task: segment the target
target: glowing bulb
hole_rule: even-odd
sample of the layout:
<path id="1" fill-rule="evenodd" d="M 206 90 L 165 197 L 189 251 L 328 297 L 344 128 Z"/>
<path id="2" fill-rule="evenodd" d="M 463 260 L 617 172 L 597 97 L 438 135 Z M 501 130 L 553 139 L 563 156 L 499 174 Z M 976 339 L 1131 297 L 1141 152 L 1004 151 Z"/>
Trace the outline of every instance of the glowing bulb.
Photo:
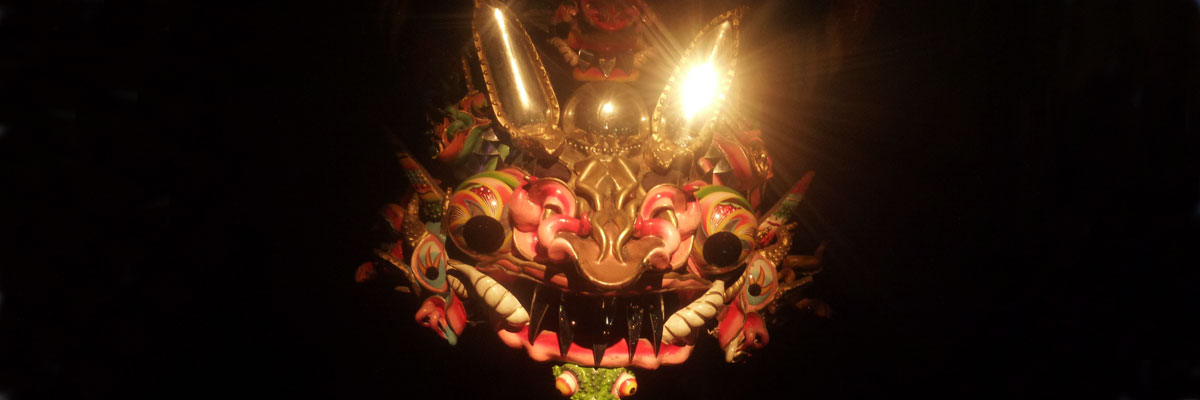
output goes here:
<path id="1" fill-rule="evenodd" d="M 696 114 L 709 106 L 713 101 L 716 96 L 718 82 L 716 70 L 711 63 L 705 63 L 692 68 L 683 83 L 681 92 L 682 96 L 682 102 L 685 118 L 689 120 Z"/>
<path id="2" fill-rule="evenodd" d="M 606 102 L 602 107 L 602 112 L 605 114 L 612 114 L 614 109 L 613 104 L 610 102 Z"/>

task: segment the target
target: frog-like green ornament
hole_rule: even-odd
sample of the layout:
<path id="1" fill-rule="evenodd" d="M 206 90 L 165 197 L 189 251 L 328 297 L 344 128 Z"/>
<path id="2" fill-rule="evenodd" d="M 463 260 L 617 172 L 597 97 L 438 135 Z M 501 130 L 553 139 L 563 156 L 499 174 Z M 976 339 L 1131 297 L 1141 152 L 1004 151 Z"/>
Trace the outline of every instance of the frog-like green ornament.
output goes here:
<path id="1" fill-rule="evenodd" d="M 615 400 L 636 394 L 637 388 L 637 382 L 633 374 L 624 368 L 597 368 L 583 367 L 571 364 L 566 364 L 553 367 L 553 372 L 556 376 L 555 383 L 556 388 L 565 396 L 569 396 L 573 400 Z"/>

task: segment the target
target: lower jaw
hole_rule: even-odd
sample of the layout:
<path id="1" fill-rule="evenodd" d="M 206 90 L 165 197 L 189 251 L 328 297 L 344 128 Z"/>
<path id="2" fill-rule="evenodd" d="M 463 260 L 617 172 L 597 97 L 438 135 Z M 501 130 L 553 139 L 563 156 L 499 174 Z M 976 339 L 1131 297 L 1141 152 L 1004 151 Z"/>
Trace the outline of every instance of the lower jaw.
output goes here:
<path id="1" fill-rule="evenodd" d="M 539 362 L 552 361 L 569 363 L 586 366 L 596 366 L 592 350 L 572 343 L 565 357 L 560 352 L 556 333 L 551 331 L 543 331 L 532 344 L 528 339 L 528 324 L 515 332 L 504 329 L 497 329 L 497 335 L 507 346 L 514 348 L 524 348 L 532 359 Z M 640 338 L 631 362 L 626 338 L 621 340 L 607 348 L 599 366 L 609 368 L 631 366 L 646 369 L 656 369 L 661 365 L 680 364 L 687 360 L 694 346 L 693 345 L 679 346 L 662 343 L 657 356 L 650 341 Z"/>

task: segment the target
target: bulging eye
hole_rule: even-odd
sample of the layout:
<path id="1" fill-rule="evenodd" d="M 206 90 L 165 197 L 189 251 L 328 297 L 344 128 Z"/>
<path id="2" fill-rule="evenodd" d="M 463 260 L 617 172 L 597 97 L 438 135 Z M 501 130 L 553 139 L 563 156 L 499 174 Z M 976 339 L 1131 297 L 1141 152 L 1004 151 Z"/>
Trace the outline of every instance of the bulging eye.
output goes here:
<path id="1" fill-rule="evenodd" d="M 415 245 L 409 267 L 421 286 L 435 293 L 443 293 L 447 290 L 446 273 L 447 257 L 445 253 L 444 244 L 435 235 L 428 235 Z"/>
<path id="2" fill-rule="evenodd" d="M 742 250 L 742 244 L 737 235 L 730 232 L 722 231 L 715 233 L 706 239 L 703 246 L 703 253 L 705 260 L 709 265 L 719 267 L 727 267 L 736 265 L 741 254 Z"/>
<path id="3" fill-rule="evenodd" d="M 628 397 L 637 393 L 637 382 L 635 377 L 631 374 L 627 372 L 622 372 L 614 383 L 612 391 L 613 395 L 619 398 Z"/>
<path id="4" fill-rule="evenodd" d="M 571 371 L 564 371 L 556 377 L 555 386 L 563 396 L 573 396 L 578 390 L 578 381 L 576 377 Z"/>
<path id="5" fill-rule="evenodd" d="M 762 255 L 755 255 L 749 262 L 747 268 L 743 274 L 744 283 L 742 287 L 741 308 L 746 312 L 756 311 L 766 306 L 774 295 L 777 287 L 776 271 L 773 265 Z"/>
<path id="6" fill-rule="evenodd" d="M 495 218 L 489 215 L 475 215 L 466 222 L 463 227 L 462 234 L 463 240 L 471 250 L 480 253 L 488 253 L 496 251 L 503 244 L 505 235 L 505 228 L 502 223 Z"/>
<path id="7" fill-rule="evenodd" d="M 451 194 L 445 216 L 444 224 L 451 238 L 458 247 L 472 256 L 491 254 L 505 248 L 509 241 L 511 228 L 507 216 L 507 203 L 515 187 L 523 183 L 522 174 L 517 170 L 489 171 L 472 176 L 466 180 Z"/>
<path id="8" fill-rule="evenodd" d="M 695 259 L 710 273 L 723 273 L 737 268 L 753 249 L 753 234 L 757 225 L 757 219 L 751 211 L 748 201 L 738 192 L 728 187 L 717 185 L 708 185 L 697 190 L 696 195 L 702 218 L 696 238 L 693 251 L 699 256 Z"/>

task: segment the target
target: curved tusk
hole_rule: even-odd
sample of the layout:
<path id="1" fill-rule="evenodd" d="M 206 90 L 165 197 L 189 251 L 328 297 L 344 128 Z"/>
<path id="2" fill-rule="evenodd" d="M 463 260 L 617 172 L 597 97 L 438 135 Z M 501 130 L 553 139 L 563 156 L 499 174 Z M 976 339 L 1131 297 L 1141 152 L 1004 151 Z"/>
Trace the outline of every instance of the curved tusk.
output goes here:
<path id="1" fill-rule="evenodd" d="M 701 327 L 709 320 L 716 316 L 718 308 L 725 303 L 724 288 L 724 281 L 716 280 L 702 296 L 670 316 L 664 325 L 662 343 L 670 343 L 680 341 L 692 334 L 694 330 Z"/>
<path id="2" fill-rule="evenodd" d="M 450 267 L 464 273 L 473 286 L 480 299 L 504 318 L 510 326 L 520 326 L 529 322 L 529 315 L 516 298 L 505 288 L 492 278 L 465 264 L 449 263 Z"/>
<path id="3" fill-rule="evenodd" d="M 451 275 L 447 275 L 447 280 L 450 287 L 457 296 L 465 301 L 466 299 L 470 298 L 469 292 L 461 281 L 456 277 Z"/>
<path id="4" fill-rule="evenodd" d="M 741 347 L 744 341 L 744 335 L 739 332 L 735 338 L 727 344 L 724 349 L 726 363 L 733 363 L 738 361 L 738 357 L 742 355 Z"/>
<path id="5" fill-rule="evenodd" d="M 725 298 L 732 298 L 737 295 L 738 291 L 740 291 L 745 281 L 745 274 L 741 274 L 735 282 L 725 289 Z"/>

